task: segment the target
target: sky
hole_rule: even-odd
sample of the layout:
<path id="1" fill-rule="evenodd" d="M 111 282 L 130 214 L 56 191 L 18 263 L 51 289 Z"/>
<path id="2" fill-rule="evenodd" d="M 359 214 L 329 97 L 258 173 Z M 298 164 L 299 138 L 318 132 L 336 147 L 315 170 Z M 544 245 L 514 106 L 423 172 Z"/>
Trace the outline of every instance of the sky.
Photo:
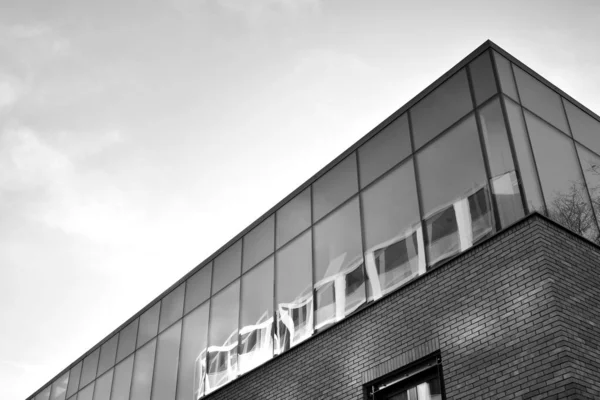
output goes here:
<path id="1" fill-rule="evenodd" d="M 302 0 L 0 0 L 0 378 L 3 400 L 26 398 L 328 163 L 489 38 L 595 112 L 600 114 L 600 3 L 596 1 L 443 1 L 403 2 L 391 0 L 352 1 Z"/>

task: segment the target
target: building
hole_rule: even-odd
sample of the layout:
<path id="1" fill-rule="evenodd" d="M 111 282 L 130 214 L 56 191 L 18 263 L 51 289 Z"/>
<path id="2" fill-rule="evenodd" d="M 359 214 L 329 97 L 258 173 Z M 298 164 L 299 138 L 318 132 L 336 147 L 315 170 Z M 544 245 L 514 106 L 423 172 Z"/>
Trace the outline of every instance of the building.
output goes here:
<path id="1" fill-rule="evenodd" d="M 600 232 L 600 118 L 491 42 L 485 43 L 372 131 L 30 397 L 36 400 L 352 399 L 600 399 Z"/>

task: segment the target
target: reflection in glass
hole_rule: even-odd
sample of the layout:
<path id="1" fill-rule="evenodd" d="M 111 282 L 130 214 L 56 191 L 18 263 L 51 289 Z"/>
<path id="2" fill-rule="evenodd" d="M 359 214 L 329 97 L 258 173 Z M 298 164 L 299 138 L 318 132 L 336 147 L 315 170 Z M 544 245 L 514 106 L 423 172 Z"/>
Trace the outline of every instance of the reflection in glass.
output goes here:
<path id="1" fill-rule="evenodd" d="M 358 191 L 356 153 L 352 153 L 326 173 L 313 184 L 313 206 L 314 212 L 313 217 L 313 221 L 317 221 L 348 199 Z"/>
<path id="2" fill-rule="evenodd" d="M 154 361 L 156 346 L 156 339 L 153 340 L 141 348 L 136 351 L 134 359 L 133 378 L 131 384 L 131 393 L 130 400 L 149 400 L 150 398 L 152 378 L 154 366 Z"/>
<path id="3" fill-rule="evenodd" d="M 183 308 L 185 285 L 181 284 L 162 299 L 161 304 L 160 317 L 159 332 L 161 332 L 182 317 Z"/>
<path id="4" fill-rule="evenodd" d="M 241 259 L 242 241 L 239 240 L 232 245 L 218 256 L 214 260 L 213 276 L 212 293 L 214 294 L 239 277 L 241 273 Z"/>
<path id="5" fill-rule="evenodd" d="M 515 171 L 512 171 L 495 177 L 491 179 L 492 192 L 495 198 L 500 220 L 501 227 L 506 227 L 520 219 L 524 214 L 519 187 Z"/>
<path id="6" fill-rule="evenodd" d="M 276 213 L 276 240 L 277 248 L 282 246 L 297 235 L 309 227 L 311 223 L 311 188 L 308 187 L 294 198 L 279 209 Z"/>
<path id="7" fill-rule="evenodd" d="M 139 319 L 136 319 L 120 331 L 119 337 L 117 355 L 116 362 L 119 362 L 130 354 L 135 350 L 137 334 Z"/>
<path id="8" fill-rule="evenodd" d="M 171 400 L 175 398 L 176 385 L 179 357 L 179 351 L 182 323 L 179 321 L 159 335 L 157 345 L 155 367 L 152 388 L 152 399 L 161 400 Z"/>
<path id="9" fill-rule="evenodd" d="M 246 234 L 243 240 L 243 272 L 245 272 L 274 252 L 274 216 L 272 215 Z"/>
<path id="10" fill-rule="evenodd" d="M 95 379 L 97 370 L 99 353 L 99 349 L 96 350 L 90 354 L 84 359 L 83 364 L 82 372 L 79 387 L 80 389 Z"/>
<path id="11" fill-rule="evenodd" d="M 123 361 L 116 365 L 114 374 L 112 390 L 111 395 L 111 400 L 128 400 L 129 398 L 132 375 L 133 367 L 134 355 L 131 355 Z"/>
<path id="12" fill-rule="evenodd" d="M 195 400 L 204 395 L 204 386 L 206 375 L 206 363 L 207 341 L 208 324 L 209 302 L 207 302 L 195 309 L 183 319 L 180 359 L 177 388 L 177 400 Z"/>
<path id="13" fill-rule="evenodd" d="M 81 390 L 80 391 L 77 396 L 77 400 L 93 400 L 93 394 L 94 390 L 95 382 L 93 382 Z"/>
<path id="14" fill-rule="evenodd" d="M 114 370 L 111 370 L 99 377 L 96 381 L 94 392 L 93 400 L 109 400 Z"/>
<path id="15" fill-rule="evenodd" d="M 322 221 L 314 226 L 315 254 L 315 273 L 316 281 L 314 285 L 316 293 L 316 328 L 320 329 L 344 318 L 365 302 L 365 281 L 363 265 L 358 198 L 355 198 Z"/>
<path id="16" fill-rule="evenodd" d="M 211 289 L 212 262 L 204 266 L 187 280 L 186 284 L 184 313 L 186 314 L 204 302 L 210 297 Z"/>
<path id="17" fill-rule="evenodd" d="M 577 149 L 588 190 L 591 198 L 591 201 L 597 220 L 600 219 L 600 157 L 577 143 Z M 600 244 L 599 241 L 596 242 Z"/>
<path id="18" fill-rule="evenodd" d="M 404 114 L 393 121 L 358 149 L 359 161 L 360 183 L 363 188 L 405 158 L 411 154 L 411 146 L 407 114 Z"/>
<path id="19" fill-rule="evenodd" d="M 411 114 L 415 146 L 416 150 L 432 139 L 468 113 L 473 107 L 466 71 L 462 69 L 429 94 L 412 108 L 410 112 Z"/>
<path id="20" fill-rule="evenodd" d="M 221 386 L 236 378 L 238 373 L 238 359 L 237 355 L 238 339 L 238 326 L 240 290 L 240 281 L 238 280 L 211 299 L 209 341 L 209 345 L 207 353 L 207 370 L 205 386 L 205 393 L 209 393 Z"/>
<path id="21" fill-rule="evenodd" d="M 494 56 L 496 64 L 497 71 L 503 93 L 504 93 L 513 99 L 513 100 L 518 101 L 519 97 L 518 98 L 516 87 L 510 62 L 505 58 L 494 51 Z"/>
<path id="22" fill-rule="evenodd" d="M 101 346 L 99 362 L 98 367 L 97 376 L 101 375 L 109 369 L 113 367 L 115 363 L 115 359 L 116 355 L 118 340 L 118 334 L 116 334 L 112 337 Z"/>
<path id="23" fill-rule="evenodd" d="M 71 368 L 69 376 L 69 378 L 67 390 L 67 398 L 76 393 L 78 389 L 82 366 L 82 362 L 79 362 L 78 364 Z"/>
<path id="24" fill-rule="evenodd" d="M 496 84 L 489 51 L 486 51 L 473 61 L 470 65 L 471 78 L 473 83 L 474 94 L 477 106 L 481 104 L 492 96 L 497 93 Z"/>
<path id="25" fill-rule="evenodd" d="M 540 179 L 549 217 L 574 232 L 581 235 L 590 240 L 598 241 L 598 231 L 587 191 L 576 156 L 572 140 L 529 112 L 526 112 L 525 116 L 539 173 Z"/>
<path id="26" fill-rule="evenodd" d="M 312 335 L 313 331 L 313 306 L 312 283 L 312 238 L 311 231 L 307 231 L 288 245 L 276 253 L 276 265 L 277 271 L 276 276 L 277 332 L 275 340 L 275 353 L 279 354 L 296 345 Z"/>
<path id="27" fill-rule="evenodd" d="M 600 153 L 600 122 L 579 108 L 568 101 L 563 99 L 570 126 L 573 133 L 574 138 L 595 152 Z"/>
<path id="28" fill-rule="evenodd" d="M 365 254 L 366 269 L 369 280 L 369 297 L 376 299 L 392 291 L 417 275 L 425 272 L 426 267 L 423 237 L 420 220 L 413 163 L 411 159 L 404 163 L 381 180 L 361 194 L 362 198 L 366 249 Z"/>
<path id="29" fill-rule="evenodd" d="M 139 319 L 139 325 L 137 339 L 137 348 L 139 348 L 157 335 L 158 329 L 159 316 L 160 312 L 161 302 L 159 301 L 141 315 Z"/>
<path id="30" fill-rule="evenodd" d="M 65 400 L 66 394 L 69 378 L 69 373 L 68 371 L 60 377 L 52 384 L 52 388 L 50 396 L 50 400 Z"/>
<path id="31" fill-rule="evenodd" d="M 46 387 L 46 388 L 36 395 L 35 400 L 48 400 L 50 396 L 51 388 L 50 386 Z"/>

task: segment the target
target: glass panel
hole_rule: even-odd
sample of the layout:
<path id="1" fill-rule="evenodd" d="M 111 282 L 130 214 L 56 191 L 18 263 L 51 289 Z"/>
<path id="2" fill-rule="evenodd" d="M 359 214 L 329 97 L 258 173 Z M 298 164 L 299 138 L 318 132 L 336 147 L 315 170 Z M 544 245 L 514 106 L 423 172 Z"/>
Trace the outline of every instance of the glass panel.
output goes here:
<path id="1" fill-rule="evenodd" d="M 152 395 L 152 399 L 161 400 L 171 400 L 175 399 L 176 384 L 179 358 L 179 350 L 182 324 L 180 320 L 158 336 L 157 352 L 156 357 L 156 363 L 153 380 Z"/>
<path id="2" fill-rule="evenodd" d="M 131 385 L 131 393 L 130 400 L 149 400 L 150 396 L 156 346 L 156 338 L 143 347 L 137 350 L 134 361 L 133 377 Z"/>
<path id="3" fill-rule="evenodd" d="M 309 187 L 287 203 L 276 212 L 276 218 L 277 222 L 276 231 L 276 242 L 278 248 L 282 246 L 297 235 L 309 227 L 311 223 L 311 188 Z"/>
<path id="4" fill-rule="evenodd" d="M 178 376 L 177 393 L 177 400 L 196 400 L 204 394 L 204 389 L 206 365 L 207 341 L 209 303 L 207 302 L 183 318 L 183 326 L 180 364 Z"/>
<path id="5" fill-rule="evenodd" d="M 463 69 L 447 80 L 412 108 L 410 112 L 412 117 L 413 135 L 416 149 L 421 147 L 461 118 L 474 108 L 471 98 L 466 72 Z"/>
<path id="6" fill-rule="evenodd" d="M 79 362 L 78 364 L 71 368 L 67 390 L 67 397 L 69 397 L 77 392 L 79 386 L 79 382 L 81 373 L 82 366 L 82 362 Z"/>
<path id="7" fill-rule="evenodd" d="M 361 235 L 358 197 L 350 202 L 322 221 L 314 227 L 315 255 L 315 271 L 316 281 L 315 285 L 317 310 L 316 317 L 316 328 L 318 329 L 340 320 L 355 310 L 365 302 L 365 295 Z"/>
<path id="8" fill-rule="evenodd" d="M 52 388 L 50 398 L 50 400 L 65 400 L 69 378 L 69 372 L 66 372 L 52 384 Z"/>
<path id="9" fill-rule="evenodd" d="M 497 71 L 501 86 L 502 92 L 509 96 L 516 101 L 520 98 L 518 97 L 516 87 L 510 62 L 505 58 L 494 51 L 494 56 L 496 64 Z"/>
<path id="10" fill-rule="evenodd" d="M 561 102 L 561 97 L 551 89 L 518 67 L 514 66 L 514 71 L 522 105 L 564 132 L 570 134 L 567 124 L 564 111 Z"/>
<path id="11" fill-rule="evenodd" d="M 243 239 L 243 271 L 245 272 L 274 252 L 274 216 L 272 215 L 249 232 Z"/>
<path id="12" fill-rule="evenodd" d="M 543 192 L 550 218 L 576 233 L 594 241 L 598 240 L 598 232 L 588 195 L 582 178 L 580 169 L 571 139 L 561 133 L 527 111 L 525 116 L 532 143 Z"/>
<path id="13" fill-rule="evenodd" d="M 515 222 L 524 216 L 523 205 L 517 178 L 515 172 L 511 171 L 491 179 L 492 192 L 495 198 L 498 209 L 501 227 L 505 227 Z"/>
<path id="14" fill-rule="evenodd" d="M 426 265 L 423 239 L 416 188 L 413 161 L 410 159 L 374 185 L 361 194 L 362 198 L 366 249 L 365 254 L 365 260 L 367 275 L 369 279 L 369 298 L 377 299 L 397 288 L 415 276 L 425 272 Z"/>
<path id="15" fill-rule="evenodd" d="M 216 258 L 214 262 L 212 293 L 214 294 L 239 277 L 241 273 L 241 251 L 242 249 L 241 240 L 231 246 L 218 256 Z"/>
<path id="16" fill-rule="evenodd" d="M 481 55 L 470 64 L 471 80 L 472 78 L 475 99 L 477 106 L 481 104 L 492 96 L 497 93 L 497 89 L 489 51 L 487 51 Z"/>
<path id="17" fill-rule="evenodd" d="M 358 191 L 357 173 L 356 164 L 356 154 L 353 153 L 335 166 L 313 184 L 313 203 L 314 208 L 313 221 L 317 221 L 348 199 Z"/>
<path id="18" fill-rule="evenodd" d="M 157 335 L 160 310 L 161 305 L 160 301 L 142 314 L 139 319 L 140 320 L 137 338 L 137 348 L 139 348 Z"/>
<path id="19" fill-rule="evenodd" d="M 79 392 L 77 396 L 77 400 L 93 400 L 93 394 L 95 383 L 96 382 L 93 382 L 87 386 L 82 390 Z"/>
<path id="20" fill-rule="evenodd" d="M 100 377 L 96 381 L 93 400 L 109 400 L 114 370 L 111 370 Z"/>
<path id="21" fill-rule="evenodd" d="M 591 198 L 592 206 L 595 212 L 597 219 L 600 219 L 600 157 L 577 143 L 577 149 L 588 190 Z M 598 240 L 595 242 L 600 244 Z"/>
<path id="22" fill-rule="evenodd" d="M 118 344 L 117 357 L 116 362 L 119 362 L 130 354 L 135 350 L 136 341 L 139 319 L 136 319 L 120 331 Z"/>
<path id="23" fill-rule="evenodd" d="M 111 394 L 111 400 L 128 400 L 129 398 L 133 367 L 134 355 L 132 355 L 120 363 L 115 367 L 114 377 L 114 381 Z"/>
<path id="24" fill-rule="evenodd" d="M 362 189 L 378 177 L 390 169 L 399 162 L 411 154 L 411 146 L 407 114 L 404 114 L 393 121 L 368 141 L 359 148 L 359 162 L 360 182 Z"/>
<path id="25" fill-rule="evenodd" d="M 421 187 L 423 210 L 427 230 L 429 263 L 432 265 L 470 247 L 479 240 L 492 232 L 492 218 L 486 181 L 487 181 L 475 120 L 473 115 L 441 137 L 417 156 Z"/>
<path id="26" fill-rule="evenodd" d="M 99 349 L 96 350 L 90 354 L 84 359 L 81 378 L 79 386 L 81 388 L 83 387 L 96 378 L 96 374 L 98 365 L 99 353 Z"/>
<path id="27" fill-rule="evenodd" d="M 228 382 L 234 379 L 237 375 L 237 358 L 240 282 L 238 280 L 232 284 L 211 299 L 210 329 L 209 332 L 209 344 L 207 362 L 207 375 L 205 387 L 205 392 L 209 393 Z"/>
<path id="28" fill-rule="evenodd" d="M 276 277 L 277 325 L 277 333 L 275 341 L 275 353 L 280 354 L 311 336 L 313 332 L 313 307 L 312 284 L 312 238 L 311 231 L 307 231 L 299 237 L 276 253 L 276 266 L 277 270 Z"/>
<path id="29" fill-rule="evenodd" d="M 273 311 L 274 267 L 274 257 L 270 257 L 246 274 L 242 276 L 241 309 L 240 343 L 238 360 L 240 373 L 244 373 L 253 369 L 267 361 L 273 357 Z"/>
<path id="30" fill-rule="evenodd" d="M 161 332 L 183 316 L 183 308 L 185 285 L 181 284 L 174 290 L 162 299 L 161 304 L 159 332 Z"/>
<path id="31" fill-rule="evenodd" d="M 42 391 L 36 395 L 35 400 L 48 400 L 50 396 L 51 388 L 52 387 L 48 386 Z"/>
<path id="32" fill-rule="evenodd" d="M 568 101 L 563 99 L 564 101 L 566 111 L 574 138 L 595 152 L 600 153 L 600 122 L 595 119 Z"/>
<path id="33" fill-rule="evenodd" d="M 212 268 L 212 262 L 198 271 L 188 279 L 186 283 L 185 302 L 185 314 L 186 314 L 207 300 L 210 296 Z"/>
<path id="34" fill-rule="evenodd" d="M 118 334 L 116 334 L 112 337 L 101 346 L 99 362 L 97 376 L 102 374 L 114 366 L 117 349 L 118 341 Z"/>
<path id="35" fill-rule="evenodd" d="M 505 100 L 507 115 L 511 130 L 517 159 L 519 167 L 522 185 L 525 191 L 525 195 L 529 212 L 539 211 L 544 214 L 544 207 L 532 153 L 522 115 L 521 107 L 507 99 Z"/>

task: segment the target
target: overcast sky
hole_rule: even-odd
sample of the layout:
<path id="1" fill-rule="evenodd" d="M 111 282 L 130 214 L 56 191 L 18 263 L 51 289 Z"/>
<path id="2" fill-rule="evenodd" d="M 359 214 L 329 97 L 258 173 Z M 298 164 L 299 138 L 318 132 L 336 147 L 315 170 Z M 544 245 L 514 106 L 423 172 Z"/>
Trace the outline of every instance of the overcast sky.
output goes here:
<path id="1" fill-rule="evenodd" d="M 50 1 L 0 0 L 0 376 L 2 399 L 24 399 L 388 116 L 489 38 L 597 113 L 600 109 L 600 3 L 596 1 L 448 1 L 206 0 L 56 0 Z"/>

